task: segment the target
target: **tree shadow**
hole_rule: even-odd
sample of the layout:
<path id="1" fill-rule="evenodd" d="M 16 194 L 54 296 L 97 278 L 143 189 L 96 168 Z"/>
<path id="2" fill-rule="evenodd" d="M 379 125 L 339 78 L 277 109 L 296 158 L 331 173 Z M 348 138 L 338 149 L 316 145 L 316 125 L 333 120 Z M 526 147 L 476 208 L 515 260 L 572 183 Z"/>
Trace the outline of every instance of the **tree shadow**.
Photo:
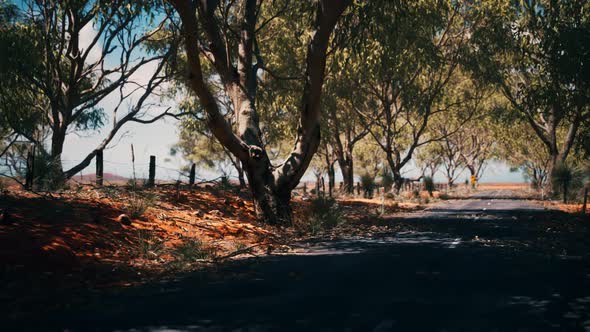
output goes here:
<path id="1" fill-rule="evenodd" d="M 235 261 L 200 272 L 190 273 L 174 281 L 156 282 L 126 289 L 114 289 L 98 293 L 80 291 L 74 294 L 64 294 L 55 301 L 69 304 L 7 322 L 31 329 L 42 325 L 45 329 L 162 331 L 167 330 L 242 330 L 265 331 L 340 330 L 363 331 L 435 330 L 512 331 L 582 331 L 590 329 L 590 262 L 588 258 L 588 245 L 579 249 L 570 241 L 577 241 L 578 234 L 587 238 L 589 234 L 587 225 L 573 225 L 550 214 L 540 212 L 531 219 L 526 215 L 518 215 L 518 220 L 504 219 L 477 220 L 462 218 L 439 220 L 416 218 L 390 221 L 404 224 L 404 232 L 333 241 L 320 240 L 310 243 L 297 254 L 279 255 Z M 559 242 L 559 248 L 545 248 L 545 241 Z M 561 249 L 575 252 L 577 256 L 561 253 Z M 552 233 L 546 229 L 556 227 Z"/>

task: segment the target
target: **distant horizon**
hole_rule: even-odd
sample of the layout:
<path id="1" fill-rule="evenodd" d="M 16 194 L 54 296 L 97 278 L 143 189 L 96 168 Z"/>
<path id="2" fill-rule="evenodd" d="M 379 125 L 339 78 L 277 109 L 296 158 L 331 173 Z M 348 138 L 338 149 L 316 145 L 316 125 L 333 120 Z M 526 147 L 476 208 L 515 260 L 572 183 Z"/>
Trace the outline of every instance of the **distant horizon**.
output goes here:
<path id="1" fill-rule="evenodd" d="M 479 183 L 529 183 L 523 178 L 521 171 L 504 173 L 504 168 L 510 169 L 505 163 L 499 162 L 491 162 Z M 120 172 L 118 170 L 124 169 L 131 168 L 131 164 L 127 165 L 122 163 L 115 165 L 114 170 L 107 170 L 109 165 L 105 161 L 105 166 L 104 177 L 110 176 L 120 178 L 117 180 L 128 180 L 133 178 L 133 170 L 131 169 Z M 156 175 L 156 180 L 165 181 L 171 181 L 180 180 L 184 182 L 188 182 L 188 177 L 184 175 L 179 176 L 178 170 L 175 174 L 173 168 L 157 166 Z M 201 169 L 197 171 L 198 181 L 208 181 L 221 177 L 222 173 L 207 169 Z M 148 172 L 147 163 L 136 163 L 136 172 L 135 179 L 141 180 L 148 178 Z M 93 178 L 95 176 L 94 161 L 90 166 L 75 176 L 76 179 L 83 179 L 87 177 Z M 315 176 L 311 170 L 308 170 L 302 178 L 300 183 L 304 182 L 311 183 L 315 182 Z M 447 183 L 446 178 L 439 172 L 435 174 L 434 181 L 437 183 Z M 464 170 L 455 182 L 458 185 L 464 183 L 468 176 Z M 418 177 L 415 168 L 410 171 L 404 173 L 405 177 L 412 179 Z M 341 173 L 338 169 L 336 172 L 336 182 L 338 183 L 342 181 Z M 237 179 L 237 175 L 233 169 L 229 173 L 231 179 Z M 359 176 L 355 174 L 355 182 L 359 181 Z M 323 175 L 326 179 L 328 175 Z M 170 164 L 165 162 L 163 164 Z"/>

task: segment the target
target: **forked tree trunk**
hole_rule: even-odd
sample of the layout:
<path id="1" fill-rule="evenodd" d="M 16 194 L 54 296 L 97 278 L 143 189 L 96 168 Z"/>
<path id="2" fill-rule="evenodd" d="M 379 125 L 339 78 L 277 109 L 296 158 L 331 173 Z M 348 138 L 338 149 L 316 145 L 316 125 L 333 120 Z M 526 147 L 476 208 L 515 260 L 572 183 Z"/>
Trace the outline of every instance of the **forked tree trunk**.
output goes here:
<path id="1" fill-rule="evenodd" d="M 391 163 L 390 166 L 392 171 L 393 181 L 392 191 L 395 195 L 399 194 L 402 188 L 403 184 L 403 177 L 401 176 L 401 172 L 398 168 L 391 167 Z"/>
<path id="2" fill-rule="evenodd" d="M 255 104 L 257 85 L 256 68 L 253 64 L 254 42 L 256 35 L 257 15 L 260 4 L 255 0 L 244 0 L 241 9 L 242 13 L 235 18 L 240 24 L 239 40 L 236 55 L 237 67 L 230 61 L 232 46 L 221 36 L 219 23 L 214 13 L 220 2 L 212 1 L 169 0 L 181 18 L 190 73 L 189 82 L 206 112 L 208 127 L 221 144 L 242 161 L 243 168 L 247 176 L 258 218 L 266 223 L 273 224 L 291 224 L 291 210 L 290 205 L 291 191 L 296 187 L 308 166 L 319 145 L 320 137 L 320 102 L 328 47 L 332 32 L 339 18 L 351 1 L 347 0 L 321 0 L 316 3 L 316 17 L 313 24 L 314 31 L 307 47 L 305 77 L 300 110 L 300 115 L 294 147 L 288 158 L 278 167 L 273 167 L 264 148 Z M 236 115 L 237 133 L 227 122 L 212 92 L 206 83 L 200 60 L 202 54 L 198 41 L 204 38 L 216 72 L 233 104 Z"/>
<path id="3" fill-rule="evenodd" d="M 447 185 L 449 189 L 452 189 L 454 185 L 454 179 L 452 177 L 448 177 L 447 180 Z"/>
<path id="4" fill-rule="evenodd" d="M 287 188 L 279 188 L 276 184 L 276 182 L 269 162 L 265 167 L 256 163 L 244 164 L 244 171 L 248 178 L 248 182 L 252 197 L 256 214 L 258 218 L 269 224 L 276 225 L 289 225 L 291 222 L 291 205 L 290 207 L 291 191 Z"/>

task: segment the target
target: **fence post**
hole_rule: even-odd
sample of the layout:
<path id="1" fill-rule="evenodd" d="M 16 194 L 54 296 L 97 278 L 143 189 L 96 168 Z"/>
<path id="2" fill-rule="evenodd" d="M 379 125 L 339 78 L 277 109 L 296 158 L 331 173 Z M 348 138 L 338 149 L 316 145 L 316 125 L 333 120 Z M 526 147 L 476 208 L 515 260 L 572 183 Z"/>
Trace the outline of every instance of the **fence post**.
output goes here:
<path id="1" fill-rule="evenodd" d="M 149 177 L 147 185 L 149 187 L 153 187 L 155 184 L 156 163 L 156 156 L 152 156 L 154 155 L 150 156 L 149 171 Z"/>
<path id="2" fill-rule="evenodd" d="M 102 149 L 97 151 L 96 156 L 96 170 L 95 174 L 96 178 L 96 185 L 99 186 L 103 186 L 103 169 L 104 171 L 103 164 L 103 151 Z"/>
<path id="3" fill-rule="evenodd" d="M 585 215 L 586 213 L 587 204 L 588 194 L 588 187 L 586 187 L 584 191 L 584 196 L 582 210 L 582 215 Z"/>
<path id="4" fill-rule="evenodd" d="M 193 163 L 191 166 L 189 176 L 189 187 L 192 188 L 195 182 L 196 168 L 196 164 Z"/>
<path id="5" fill-rule="evenodd" d="M 33 186 L 34 172 L 34 155 L 32 151 L 29 151 L 27 155 L 27 163 L 26 161 L 27 166 L 25 180 L 25 189 L 28 190 L 32 190 Z"/>

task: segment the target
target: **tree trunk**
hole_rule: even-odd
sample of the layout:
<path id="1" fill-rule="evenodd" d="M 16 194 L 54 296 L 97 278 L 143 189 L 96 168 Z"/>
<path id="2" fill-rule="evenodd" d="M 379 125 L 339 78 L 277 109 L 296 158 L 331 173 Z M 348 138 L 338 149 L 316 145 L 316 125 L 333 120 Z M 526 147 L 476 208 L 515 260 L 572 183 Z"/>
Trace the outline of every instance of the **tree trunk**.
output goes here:
<path id="1" fill-rule="evenodd" d="M 335 185 L 335 176 L 334 163 L 331 163 L 328 167 L 328 172 L 327 170 L 328 178 L 328 195 L 329 197 L 333 197 L 333 192 Z"/>
<path id="2" fill-rule="evenodd" d="M 449 189 L 452 189 L 454 185 L 454 180 L 452 176 L 447 176 L 447 185 Z"/>
<path id="3" fill-rule="evenodd" d="M 246 184 L 244 176 L 244 172 L 241 162 L 237 157 L 236 160 L 236 168 L 238 175 L 239 185 L 241 189 L 246 188 Z"/>
<path id="4" fill-rule="evenodd" d="M 41 174 L 41 177 L 45 179 L 46 184 L 52 187 L 58 187 L 62 185 L 65 181 L 67 179 L 64 173 L 63 168 L 61 157 L 62 156 L 66 133 L 65 128 L 63 131 L 60 127 L 59 129 L 53 129 L 51 140 L 51 150 L 49 156 L 50 158 L 48 168 L 48 173 L 44 174 Z"/>
<path id="5" fill-rule="evenodd" d="M 274 225 L 291 225 L 291 208 L 290 204 L 291 194 L 291 190 L 284 188 L 278 188 L 272 172 L 272 168 L 245 164 L 244 170 L 248 178 L 248 182 L 252 195 L 255 211 L 258 218 L 266 223 Z"/>
<path id="6" fill-rule="evenodd" d="M 320 143 L 320 104 L 328 46 L 332 32 L 339 18 L 351 1 L 332 1 L 324 0 L 317 2 L 316 15 L 313 25 L 313 32 L 307 48 L 303 89 L 295 142 L 292 152 L 278 169 L 273 168 L 265 151 L 259 124 L 259 117 L 255 107 L 257 78 L 252 62 L 254 54 L 253 47 L 256 34 L 257 2 L 250 0 L 244 2 L 242 17 L 236 20 L 241 21 L 240 40 L 237 53 L 237 67 L 230 63 L 230 46 L 221 38 L 214 14 L 218 1 L 207 1 L 171 0 L 183 24 L 184 37 L 190 74 L 188 75 L 191 86 L 207 114 L 208 127 L 221 144 L 242 161 L 242 166 L 247 176 L 258 218 L 265 223 L 274 224 L 291 224 L 291 209 L 289 204 L 292 190 L 296 187 L 309 165 Z M 214 95 L 206 83 L 201 64 L 201 51 L 197 44 L 205 34 L 213 64 L 226 93 L 231 99 L 236 112 L 237 132 L 234 131 L 223 115 Z"/>
<path id="7" fill-rule="evenodd" d="M 390 166 L 392 171 L 393 179 L 393 185 L 392 190 L 394 194 L 398 195 L 400 192 L 402 188 L 403 184 L 403 178 L 399 169 L 392 167 L 391 168 L 391 163 Z"/>
<path id="8" fill-rule="evenodd" d="M 582 212 L 581 210 L 582 215 L 584 215 L 586 214 L 587 204 L 588 194 L 588 190 L 587 186 L 584 190 L 584 196 L 583 201 Z"/>
<path id="9" fill-rule="evenodd" d="M 354 176 L 353 159 L 351 158 L 338 159 L 339 166 L 341 170 L 343 178 L 343 191 L 348 194 L 354 194 Z"/>
<path id="10" fill-rule="evenodd" d="M 555 193 L 554 190 L 559 190 L 559 188 L 553 188 L 553 174 L 554 170 L 557 165 L 558 161 L 558 156 L 556 153 L 552 153 L 550 157 L 547 173 L 547 182 L 546 184 L 547 192 L 551 195 L 555 194 L 558 195 L 558 193 Z"/>

